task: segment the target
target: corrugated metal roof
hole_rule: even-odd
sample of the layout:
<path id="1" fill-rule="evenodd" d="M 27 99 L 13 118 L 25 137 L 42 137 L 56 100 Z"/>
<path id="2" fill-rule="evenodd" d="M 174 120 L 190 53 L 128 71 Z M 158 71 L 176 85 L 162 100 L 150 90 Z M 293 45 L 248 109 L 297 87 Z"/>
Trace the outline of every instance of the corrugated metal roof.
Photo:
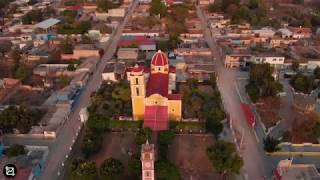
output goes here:
<path id="1" fill-rule="evenodd" d="M 47 29 L 48 28 L 60 22 L 60 20 L 54 18 L 50 18 L 48 19 L 43 21 L 35 25 L 37 28 Z"/>

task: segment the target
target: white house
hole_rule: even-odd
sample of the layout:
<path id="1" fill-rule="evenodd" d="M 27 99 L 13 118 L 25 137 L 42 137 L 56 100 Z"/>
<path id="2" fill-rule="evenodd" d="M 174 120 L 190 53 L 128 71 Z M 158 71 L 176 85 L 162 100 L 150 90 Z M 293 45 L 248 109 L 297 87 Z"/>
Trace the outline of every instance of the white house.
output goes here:
<path id="1" fill-rule="evenodd" d="M 293 34 L 289 29 L 285 28 L 282 28 L 277 31 L 280 32 L 283 39 L 284 38 L 291 38 Z"/>
<path id="2" fill-rule="evenodd" d="M 261 28 L 263 29 L 253 30 L 254 35 L 255 34 L 258 34 L 260 37 L 271 38 L 275 35 L 275 31 L 271 30 L 273 29 L 267 28 Z"/>
<path id="3" fill-rule="evenodd" d="M 258 64 L 267 63 L 273 66 L 278 69 L 279 69 L 283 68 L 284 64 L 285 57 L 273 54 L 260 54 L 262 55 L 252 56 L 251 61 L 252 62 Z"/>

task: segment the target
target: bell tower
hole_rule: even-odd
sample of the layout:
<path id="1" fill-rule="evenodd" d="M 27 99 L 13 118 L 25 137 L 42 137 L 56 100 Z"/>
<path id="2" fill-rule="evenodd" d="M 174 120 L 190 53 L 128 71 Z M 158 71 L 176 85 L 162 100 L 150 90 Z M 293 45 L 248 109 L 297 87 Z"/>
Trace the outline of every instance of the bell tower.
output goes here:
<path id="1" fill-rule="evenodd" d="M 130 79 L 129 77 L 130 81 L 131 95 L 132 103 L 133 119 L 136 120 L 143 120 L 144 116 L 144 106 L 145 94 L 146 88 L 145 83 L 144 68 L 140 66 L 136 65 L 131 69 L 133 70 L 129 73 Z"/>
<path id="2" fill-rule="evenodd" d="M 149 144 L 148 139 L 145 144 L 142 145 L 141 154 L 142 172 L 142 180 L 155 180 L 154 168 L 155 154 L 154 148 L 154 144 Z"/>

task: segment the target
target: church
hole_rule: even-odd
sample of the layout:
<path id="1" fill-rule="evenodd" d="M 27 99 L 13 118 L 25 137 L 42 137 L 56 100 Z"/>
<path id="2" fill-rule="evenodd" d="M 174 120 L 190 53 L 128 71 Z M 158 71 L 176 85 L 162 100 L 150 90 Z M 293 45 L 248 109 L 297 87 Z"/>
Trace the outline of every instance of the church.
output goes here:
<path id="1" fill-rule="evenodd" d="M 175 94 L 171 93 L 176 89 L 176 76 L 175 69 L 169 66 L 168 58 L 167 58 L 166 54 L 159 50 L 159 51 L 154 54 L 151 61 L 150 69 L 144 66 L 136 65 L 129 70 L 127 75 L 130 82 L 132 104 L 133 120 L 144 120 L 144 127 L 150 128 L 154 131 L 158 131 L 165 130 L 169 128 L 169 120 L 178 121 L 181 119 L 181 111 L 182 105 L 181 98 L 180 94 Z"/>

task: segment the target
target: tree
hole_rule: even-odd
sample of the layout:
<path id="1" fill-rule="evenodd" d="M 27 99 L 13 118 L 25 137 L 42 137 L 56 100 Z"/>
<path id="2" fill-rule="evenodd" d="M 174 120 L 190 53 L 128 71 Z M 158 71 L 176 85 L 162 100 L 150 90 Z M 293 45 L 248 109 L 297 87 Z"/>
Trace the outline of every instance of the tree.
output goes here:
<path id="1" fill-rule="evenodd" d="M 160 15 L 160 17 L 162 17 L 166 16 L 167 12 L 167 8 L 166 7 L 161 1 L 162 0 L 152 0 L 151 3 L 150 11 L 149 9 L 151 15 Z"/>
<path id="2" fill-rule="evenodd" d="M 63 40 L 60 45 L 60 50 L 61 48 L 62 53 L 67 54 L 73 54 L 73 52 L 74 48 L 72 43 L 71 43 L 69 38 L 68 38 L 64 40 Z"/>
<path id="3" fill-rule="evenodd" d="M 7 53 L 11 50 L 12 46 L 12 45 L 11 41 L 7 40 L 4 40 L 0 41 L 0 52 L 2 56 L 6 55 L 4 54 Z"/>
<path id="4" fill-rule="evenodd" d="M 210 12 L 211 13 L 220 11 L 220 7 L 221 8 L 219 3 L 215 3 L 217 2 L 213 3 L 210 3 L 208 7 L 208 12 Z"/>
<path id="5" fill-rule="evenodd" d="M 280 141 L 273 137 L 268 135 L 263 141 L 264 145 L 264 149 L 265 151 L 270 153 L 273 152 L 280 150 L 279 146 L 278 146 L 280 143 Z"/>
<path id="6" fill-rule="evenodd" d="M 304 0 L 293 0 L 293 3 L 298 4 L 304 4 Z"/>
<path id="7" fill-rule="evenodd" d="M 223 130 L 223 124 L 219 121 L 211 119 L 207 119 L 206 122 L 206 128 L 207 132 L 211 133 L 217 138 L 219 135 Z"/>
<path id="8" fill-rule="evenodd" d="M 313 73 L 316 79 L 320 79 L 320 67 L 318 66 L 314 69 Z"/>
<path id="9" fill-rule="evenodd" d="M 96 134 L 101 134 L 105 132 L 108 129 L 109 121 L 108 117 L 105 116 L 100 114 L 94 113 L 90 113 L 87 123 L 88 128 L 93 132 Z"/>
<path id="10" fill-rule="evenodd" d="M 159 180 L 180 180 L 181 178 L 178 168 L 172 163 L 166 160 L 160 160 L 155 163 L 156 174 L 156 179 Z"/>
<path id="11" fill-rule="evenodd" d="M 261 1 L 259 0 L 250 0 L 249 3 L 249 8 L 251 9 L 255 9 L 259 8 L 259 3 L 262 3 L 258 1 Z"/>
<path id="12" fill-rule="evenodd" d="M 76 159 L 72 161 L 71 168 L 71 174 L 70 179 L 73 180 L 96 180 L 96 179 L 98 176 L 96 165 L 96 163 L 92 161 L 87 161 L 80 159 Z"/>
<path id="13" fill-rule="evenodd" d="M 25 146 L 17 144 L 15 144 L 11 145 L 8 149 L 6 149 L 5 153 L 9 158 L 18 156 L 26 153 Z"/>
<path id="14" fill-rule="evenodd" d="M 291 78 L 290 83 L 295 90 L 295 91 L 299 92 L 308 93 L 310 92 L 312 88 L 312 84 L 311 79 L 310 79 L 306 76 L 300 73 L 296 75 Z"/>
<path id="15" fill-rule="evenodd" d="M 298 62 L 294 61 L 296 62 L 293 62 L 291 67 L 293 71 L 298 72 L 299 68 L 299 66 L 300 66 Z"/>
<path id="16" fill-rule="evenodd" d="M 249 75 L 249 82 L 246 86 L 246 90 L 252 101 L 255 102 L 261 97 L 272 97 L 276 96 L 279 92 L 281 92 L 283 87 L 282 86 L 279 82 L 274 79 L 272 75 L 275 69 L 268 64 L 264 63 L 265 64 L 255 64 L 251 67 Z"/>
<path id="17" fill-rule="evenodd" d="M 128 170 L 130 174 L 130 177 L 134 179 L 141 179 L 141 174 L 142 170 L 140 156 L 136 154 L 132 156 L 131 156 L 128 163 Z"/>
<path id="18" fill-rule="evenodd" d="M 21 54 L 20 50 L 16 48 L 16 49 L 13 50 L 11 56 L 11 58 L 16 62 L 14 63 L 18 63 L 21 58 Z"/>
<path id="19" fill-rule="evenodd" d="M 225 177 L 226 175 L 235 173 L 238 174 L 240 173 L 240 170 L 243 165 L 243 161 L 242 159 L 237 153 L 235 145 L 232 143 L 219 140 L 213 145 L 208 147 L 207 150 L 207 155 L 212 163 L 216 171 Z"/>
<path id="20" fill-rule="evenodd" d="M 150 128 L 144 128 L 142 129 L 141 129 L 137 132 L 135 140 L 136 144 L 140 145 L 145 143 L 148 140 L 146 139 L 150 140 L 152 131 L 151 130 Z"/>
<path id="21" fill-rule="evenodd" d="M 76 69 L 74 64 L 70 64 L 67 66 L 67 70 L 70 71 L 75 71 Z"/>
<path id="22" fill-rule="evenodd" d="M 19 67 L 15 70 L 14 74 L 14 78 L 21 80 L 25 79 L 27 76 L 27 71 L 25 67 L 26 66 L 20 65 L 17 66 Z"/>
<path id="23" fill-rule="evenodd" d="M 82 151 L 85 156 L 85 157 L 89 157 L 89 156 L 98 152 L 99 152 L 102 146 L 102 143 L 103 139 L 102 135 L 97 133 L 93 133 L 92 131 L 88 130 L 87 130 L 85 134 L 81 148 Z"/>
<path id="24" fill-rule="evenodd" d="M 110 159 L 106 159 L 102 164 L 100 168 L 100 173 L 103 179 L 108 180 L 114 180 L 121 179 L 122 174 L 124 170 L 124 167 L 122 163 L 118 160 L 113 158 L 108 158 Z"/>
<path id="25" fill-rule="evenodd" d="M 163 131 L 159 132 L 159 144 L 161 145 L 165 145 L 167 146 L 172 144 L 175 137 L 175 133 L 169 130 L 165 130 L 167 131 Z"/>
<path id="26" fill-rule="evenodd" d="M 112 1 L 106 0 L 98 0 L 97 4 L 99 11 L 106 12 L 110 9 L 115 8 L 116 8 L 116 6 Z"/>

